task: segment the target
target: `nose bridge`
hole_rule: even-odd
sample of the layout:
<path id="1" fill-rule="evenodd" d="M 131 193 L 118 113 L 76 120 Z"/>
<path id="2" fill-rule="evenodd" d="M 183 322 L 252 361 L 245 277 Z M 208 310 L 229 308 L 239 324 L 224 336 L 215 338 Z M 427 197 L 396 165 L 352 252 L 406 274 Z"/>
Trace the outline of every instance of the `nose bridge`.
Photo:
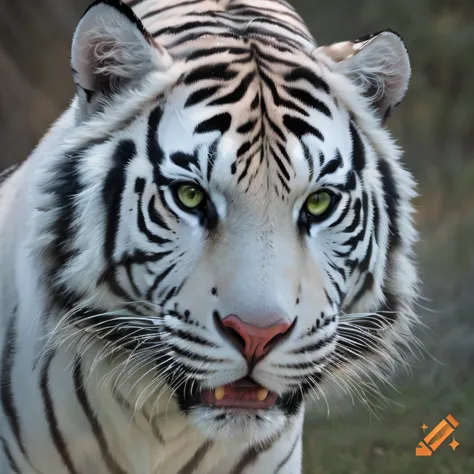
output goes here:
<path id="1" fill-rule="evenodd" d="M 233 235 L 222 250 L 222 256 L 219 260 L 218 284 L 220 288 L 219 295 L 224 308 L 225 314 L 237 314 L 242 321 L 260 326 L 266 326 L 294 319 L 291 310 L 296 298 L 298 260 L 296 251 L 297 239 L 289 236 L 283 232 L 265 228 L 255 232 L 246 232 L 239 235 Z"/>

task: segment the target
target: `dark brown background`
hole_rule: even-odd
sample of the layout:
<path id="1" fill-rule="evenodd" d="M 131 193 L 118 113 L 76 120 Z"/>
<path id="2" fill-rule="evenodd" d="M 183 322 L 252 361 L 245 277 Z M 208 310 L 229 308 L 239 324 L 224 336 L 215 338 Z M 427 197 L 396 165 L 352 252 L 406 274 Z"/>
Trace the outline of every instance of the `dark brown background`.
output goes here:
<path id="1" fill-rule="evenodd" d="M 420 312 L 427 327 L 418 333 L 427 349 L 439 362 L 428 356 L 415 363 L 411 374 L 403 374 L 397 382 L 399 394 L 390 389 L 385 392 L 394 403 L 377 413 L 378 420 L 359 404 L 351 408 L 350 399 L 330 400 L 331 416 L 327 419 L 325 402 L 313 408 L 305 428 L 305 473 L 310 474 L 402 474 L 468 474 L 474 471 L 474 111 L 474 0 L 294 0 L 295 4 L 306 19 L 320 44 L 354 38 L 386 28 L 392 28 L 404 37 L 412 58 L 413 76 L 408 96 L 390 121 L 390 127 L 406 151 L 405 160 L 419 181 L 421 197 L 417 201 L 417 220 L 422 236 L 418 251 L 424 284 Z M 24 159 L 48 127 L 68 104 L 72 94 L 72 81 L 69 70 L 69 47 L 74 27 L 87 4 L 88 0 L 0 0 L 0 168 Z M 431 429 L 449 412 L 461 422 L 455 437 L 461 444 L 454 453 L 446 443 L 430 458 L 415 458 L 415 447 L 423 435 L 420 426 L 424 421 Z"/>

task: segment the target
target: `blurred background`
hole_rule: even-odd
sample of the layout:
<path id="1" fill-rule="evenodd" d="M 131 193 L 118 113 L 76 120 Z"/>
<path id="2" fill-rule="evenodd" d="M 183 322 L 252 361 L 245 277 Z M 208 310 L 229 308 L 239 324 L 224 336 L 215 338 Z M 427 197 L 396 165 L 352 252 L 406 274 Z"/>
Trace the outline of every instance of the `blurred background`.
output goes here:
<path id="1" fill-rule="evenodd" d="M 384 392 L 391 402 L 373 413 L 349 398 L 335 399 L 331 395 L 328 405 L 322 401 L 310 411 L 305 427 L 305 474 L 469 474 L 474 472 L 474 63 L 474 0 L 293 0 L 320 45 L 358 37 L 390 27 L 401 34 L 411 55 L 413 74 L 408 95 L 389 121 L 389 125 L 399 143 L 405 150 L 405 163 L 414 173 L 419 183 L 420 196 L 417 200 L 417 226 L 422 236 L 417 249 L 423 282 L 423 300 L 419 309 L 426 327 L 418 333 L 430 355 L 415 362 L 411 372 L 402 374 L 395 382 L 398 391 L 389 388 Z M 47 128 L 67 105 L 74 92 L 69 67 L 69 48 L 74 27 L 90 0 L 0 0 L 0 169 L 25 159 Z M 428 425 L 427 433 L 450 413 L 461 423 L 454 435 L 460 446 L 453 452 L 447 441 L 429 458 L 415 457 L 415 447 L 424 436 L 421 424 Z"/>

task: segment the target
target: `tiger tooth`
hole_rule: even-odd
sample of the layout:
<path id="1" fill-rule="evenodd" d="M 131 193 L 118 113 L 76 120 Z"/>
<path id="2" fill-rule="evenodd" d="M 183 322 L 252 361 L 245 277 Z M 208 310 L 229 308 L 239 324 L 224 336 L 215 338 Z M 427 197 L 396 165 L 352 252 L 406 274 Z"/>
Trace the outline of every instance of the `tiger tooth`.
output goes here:
<path id="1" fill-rule="evenodd" d="M 215 399 L 219 401 L 223 399 L 225 394 L 225 390 L 223 386 L 220 386 L 215 389 Z"/>
<path id="2" fill-rule="evenodd" d="M 267 397 L 269 392 L 268 389 L 264 388 L 259 388 L 257 392 L 257 397 L 259 401 L 264 401 Z"/>

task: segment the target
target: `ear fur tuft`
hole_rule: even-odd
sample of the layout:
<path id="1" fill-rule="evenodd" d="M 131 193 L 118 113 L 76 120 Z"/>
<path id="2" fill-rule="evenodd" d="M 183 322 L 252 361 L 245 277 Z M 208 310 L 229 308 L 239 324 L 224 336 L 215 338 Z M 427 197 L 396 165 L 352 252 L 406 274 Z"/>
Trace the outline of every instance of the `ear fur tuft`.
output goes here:
<path id="1" fill-rule="evenodd" d="M 320 47 L 317 51 L 330 58 L 334 71 L 346 75 L 357 87 L 361 89 L 384 120 L 390 115 L 393 110 L 403 99 L 407 91 L 411 70 L 409 57 L 404 43 L 401 37 L 391 30 L 385 30 L 353 41 L 348 41 Z"/>
<path id="2" fill-rule="evenodd" d="M 95 95 L 100 94 L 110 95 L 122 88 L 131 86 L 139 82 L 150 73 L 156 70 L 165 70 L 171 67 L 172 60 L 168 52 L 156 44 L 152 37 L 130 8 L 118 0 L 96 0 L 87 10 L 79 23 L 74 35 L 71 54 L 71 64 L 77 86 L 85 92 L 85 98 L 89 103 Z"/>

